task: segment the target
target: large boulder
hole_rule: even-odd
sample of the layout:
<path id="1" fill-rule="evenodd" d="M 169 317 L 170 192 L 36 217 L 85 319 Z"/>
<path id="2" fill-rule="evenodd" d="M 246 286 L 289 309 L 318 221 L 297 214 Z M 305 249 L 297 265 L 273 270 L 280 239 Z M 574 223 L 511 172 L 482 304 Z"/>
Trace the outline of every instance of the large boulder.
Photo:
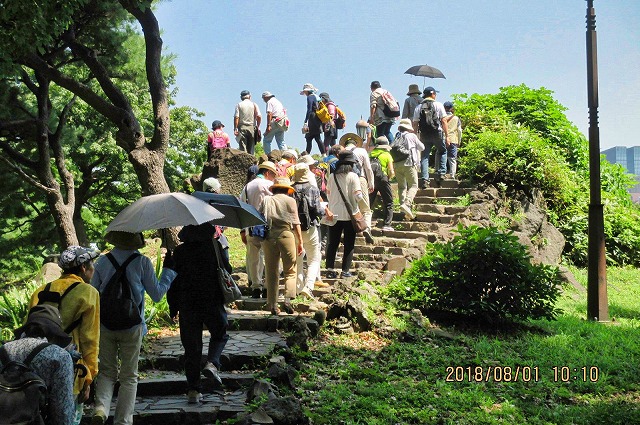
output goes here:
<path id="1" fill-rule="evenodd" d="M 221 184 L 221 188 L 220 193 L 227 193 L 236 195 L 240 194 L 246 182 L 247 171 L 249 167 L 257 162 L 255 156 L 247 153 L 243 151 L 231 148 L 215 149 L 209 161 L 204 164 L 202 174 L 198 176 L 192 176 L 190 182 L 193 188 L 200 191 L 203 190 L 203 182 L 206 178 L 213 177 L 218 179 Z"/>

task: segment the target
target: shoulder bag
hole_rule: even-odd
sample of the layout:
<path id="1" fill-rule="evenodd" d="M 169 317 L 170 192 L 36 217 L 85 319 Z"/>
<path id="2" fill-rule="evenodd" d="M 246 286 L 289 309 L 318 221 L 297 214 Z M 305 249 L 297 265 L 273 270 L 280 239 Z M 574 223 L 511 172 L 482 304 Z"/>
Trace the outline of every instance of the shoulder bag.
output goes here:
<path id="1" fill-rule="evenodd" d="M 351 219 L 352 224 L 354 229 L 356 233 L 360 233 L 367 229 L 368 227 L 363 215 L 360 211 L 354 213 L 350 203 L 346 198 L 342 190 L 338 181 L 337 175 L 333 175 L 339 192 L 344 202 Z"/>
<path id="2" fill-rule="evenodd" d="M 228 304 L 243 298 L 240 290 L 233 278 L 225 268 L 222 261 L 222 256 L 220 252 L 219 241 L 212 241 L 216 255 L 218 266 L 218 278 L 224 300 L 224 304 Z"/>

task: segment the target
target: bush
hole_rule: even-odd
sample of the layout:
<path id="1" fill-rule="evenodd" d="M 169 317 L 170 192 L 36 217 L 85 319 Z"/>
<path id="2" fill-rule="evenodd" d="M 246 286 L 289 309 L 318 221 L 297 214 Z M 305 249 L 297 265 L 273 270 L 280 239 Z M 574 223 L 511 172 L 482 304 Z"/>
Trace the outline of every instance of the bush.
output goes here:
<path id="1" fill-rule="evenodd" d="M 486 322 L 510 322 L 541 318 L 554 319 L 559 312 L 554 305 L 560 293 L 561 281 L 556 267 L 531 263 L 531 257 L 513 234 L 506 234 L 493 227 L 485 228 L 474 226 L 465 229 L 460 226 L 458 230 L 459 235 L 446 244 L 434 244 L 429 247 L 425 256 L 415 262 L 404 276 L 392 282 L 387 288 L 388 294 L 394 296 L 401 308 L 420 308 L 429 313 L 444 312 Z"/>

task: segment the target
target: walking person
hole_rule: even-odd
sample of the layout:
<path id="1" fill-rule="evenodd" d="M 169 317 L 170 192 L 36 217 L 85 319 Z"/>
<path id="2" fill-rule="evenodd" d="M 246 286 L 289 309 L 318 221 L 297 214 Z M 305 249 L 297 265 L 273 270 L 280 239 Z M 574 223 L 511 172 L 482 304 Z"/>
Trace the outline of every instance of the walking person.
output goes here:
<path id="1" fill-rule="evenodd" d="M 339 158 L 336 169 L 329 175 L 327 184 L 328 204 L 323 221 L 328 227 L 328 238 L 326 250 L 326 278 L 333 278 L 339 277 L 335 269 L 335 260 L 339 244 L 342 236 L 344 248 L 340 278 L 346 278 L 354 276 L 350 271 L 353 258 L 356 234 L 349 212 L 350 207 L 353 214 L 359 211 L 358 204 L 361 197 L 365 196 L 362 192 L 360 181 L 358 175 L 352 171 L 358 160 L 352 151 L 344 150 L 339 153 Z M 348 208 L 340 193 L 340 190 L 349 204 Z"/>
<path id="2" fill-rule="evenodd" d="M 160 279 L 156 277 L 154 263 L 138 251 L 146 245 L 142 234 L 117 231 L 111 231 L 105 236 L 105 240 L 115 246 L 111 251 L 96 262 L 95 271 L 91 280 L 91 285 L 103 294 L 111 278 L 122 264 L 129 261 L 124 273 L 130 286 L 132 299 L 139 309 L 140 323 L 128 329 L 111 329 L 102 321 L 100 329 L 100 372 L 97 380 L 95 406 L 92 425 L 104 424 L 109 414 L 116 382 L 120 382 L 113 423 L 117 425 L 132 425 L 136 399 L 138 380 L 138 364 L 142 340 L 148 329 L 145 320 L 145 293 L 149 295 L 154 302 L 159 302 L 166 293 L 176 276 L 170 251 L 166 254 Z M 112 314 L 103 303 L 102 317 Z"/>
<path id="3" fill-rule="evenodd" d="M 458 150 L 461 143 L 462 127 L 460 118 L 455 115 L 455 108 L 452 102 L 447 101 L 443 105 L 447 114 L 445 118 L 447 135 L 447 162 L 449 173 L 452 179 L 456 179 Z"/>
<path id="4" fill-rule="evenodd" d="M 73 362 L 70 352 L 72 339 L 63 329 L 58 309 L 50 305 L 38 305 L 30 309 L 25 324 L 15 330 L 15 340 L 4 343 L 0 348 L 0 370 L 4 369 L 11 361 L 28 365 L 38 377 L 43 380 L 48 389 L 46 410 L 40 412 L 46 417 L 48 425 L 67 425 L 74 422 L 76 412 L 73 391 L 75 373 Z M 2 420 L 6 423 L 16 423 L 13 419 L 24 420 L 24 417 L 14 418 L 11 413 L 2 411 Z"/>
<path id="5" fill-rule="evenodd" d="M 422 103 L 415 108 L 413 118 L 412 118 L 414 130 L 419 132 L 419 137 L 425 148 L 422 152 L 421 159 L 421 188 L 426 189 L 429 185 L 429 158 L 432 147 L 435 147 L 435 174 L 434 179 L 438 187 L 446 172 L 446 163 L 447 155 L 446 144 L 448 140 L 448 136 L 443 129 L 446 129 L 446 112 L 442 103 L 436 101 L 436 90 L 430 86 L 424 89 L 423 94 L 424 99 Z"/>
<path id="6" fill-rule="evenodd" d="M 390 153 L 390 147 L 388 139 L 384 136 L 378 136 L 376 139 L 376 147 L 371 151 L 370 155 L 373 171 L 374 169 L 374 188 L 373 192 L 369 194 L 369 205 L 373 208 L 378 192 L 382 200 L 384 212 L 384 231 L 394 231 L 391 225 L 393 217 L 393 194 L 391 189 L 390 180 L 394 177 L 395 173 L 393 165 L 393 160 Z"/>
<path id="7" fill-rule="evenodd" d="M 323 124 L 324 146 L 324 152 L 327 152 L 330 147 L 336 144 L 337 136 L 337 129 L 335 124 L 335 120 L 337 115 L 336 105 L 331 99 L 328 93 L 324 92 L 319 94 L 321 101 L 327 108 L 329 114 L 331 118 L 328 122 Z"/>
<path id="8" fill-rule="evenodd" d="M 424 145 L 414 133 L 411 119 L 405 118 L 400 121 L 398 128 L 400 132 L 392 144 L 392 148 L 397 145 L 401 146 L 402 152 L 408 154 L 405 159 L 398 161 L 394 161 L 393 165 L 398 186 L 398 193 L 400 208 L 407 218 L 413 220 L 415 216 L 412 210 L 413 201 L 418 189 L 418 169 L 420 165 L 420 159 L 421 153 L 424 149 Z"/>
<path id="9" fill-rule="evenodd" d="M 266 105 L 266 109 L 267 117 L 266 121 L 267 125 L 263 137 L 263 145 L 264 153 L 268 155 L 271 151 L 271 144 L 273 139 L 275 138 L 279 151 L 286 149 L 285 140 L 285 132 L 288 131 L 289 125 L 289 120 L 286 114 L 286 111 L 281 102 L 269 91 L 262 92 L 262 98 Z"/>
<path id="10" fill-rule="evenodd" d="M 294 312 L 289 300 L 296 296 L 297 264 L 297 257 L 303 254 L 302 236 L 296 201 L 291 196 L 295 191 L 287 177 L 277 177 L 270 189 L 273 195 L 264 198 L 259 210 L 265 216 L 269 229 L 267 237 L 262 243 L 265 260 L 265 277 L 267 288 L 267 306 L 275 316 L 281 313 L 277 303 L 279 283 L 279 265 L 281 260 L 285 287 L 283 310 L 290 315 Z"/>
<path id="11" fill-rule="evenodd" d="M 218 240 L 214 238 L 216 229 L 209 223 L 185 226 L 178 235 L 182 243 L 176 247 L 174 254 L 177 276 L 168 294 L 170 305 L 170 313 L 172 317 L 179 316 L 180 337 L 184 350 L 185 373 L 188 388 L 187 397 L 188 404 L 198 404 L 201 400 L 201 373 L 219 385 L 223 384 L 219 372 L 221 365 L 221 355 L 229 338 L 227 332 L 228 320 L 219 279 L 218 268 L 223 266 L 230 274 L 232 270 L 231 265 L 215 252 L 222 249 Z M 210 336 L 205 365 L 201 368 L 203 345 L 203 326 L 208 329 Z M 220 257 L 224 264 L 219 264 L 218 257 Z"/>
<path id="12" fill-rule="evenodd" d="M 422 103 L 423 99 L 421 95 L 421 92 L 417 84 L 411 84 L 408 89 L 407 96 L 404 102 L 401 117 L 401 119 L 412 119 L 416 106 Z"/>
<path id="13" fill-rule="evenodd" d="M 320 191 L 310 177 L 313 176 L 306 163 L 297 163 L 294 168 L 294 182 L 292 187 L 295 189 L 294 198 L 297 204 L 298 215 L 300 219 L 302 242 L 305 255 L 297 256 L 297 294 L 312 299 L 314 287 L 320 272 L 321 258 L 321 252 L 319 232 L 319 221 L 325 210 L 321 205 L 321 198 Z M 307 267 L 306 274 L 304 272 L 303 261 L 306 256 Z"/>
<path id="14" fill-rule="evenodd" d="M 382 88 L 379 81 L 373 81 L 370 85 L 371 94 L 370 95 L 370 112 L 369 123 L 376 125 L 376 136 L 386 136 L 389 141 L 393 140 L 393 136 L 391 130 L 392 125 L 395 121 L 396 117 L 400 115 L 398 109 L 399 107 L 390 92 Z M 396 113 L 395 117 L 387 115 L 385 112 L 385 98 L 389 98 L 389 100 L 394 102 L 396 106 Z"/>
<path id="15" fill-rule="evenodd" d="M 29 305 L 30 309 L 39 304 L 50 304 L 58 308 L 61 318 L 63 329 L 72 336 L 72 342 L 82 357 L 77 363 L 85 366 L 87 370 L 86 376 L 77 376 L 74 383 L 75 413 L 74 420 L 68 425 L 78 425 L 82 419 L 84 402 L 89 398 L 90 385 L 98 374 L 98 354 L 100 335 L 100 309 L 99 294 L 97 290 L 89 284 L 94 273 L 94 267 L 93 260 L 101 254 L 98 250 L 74 245 L 70 246 L 61 253 L 58 264 L 62 270 L 62 274 L 60 278 L 39 287 L 32 296 Z"/>
<path id="16" fill-rule="evenodd" d="M 252 235 L 252 228 L 250 227 L 241 230 L 240 234 L 243 242 L 246 246 L 246 265 L 248 274 L 251 281 L 252 298 L 265 298 L 266 294 L 263 277 L 264 273 L 264 252 L 262 249 L 262 239 L 256 236 Z M 240 195 L 240 199 L 258 209 L 265 197 L 271 195 L 270 187 L 277 176 L 277 172 L 276 165 L 270 161 L 266 161 L 258 165 L 258 174 L 255 178 L 245 185 Z"/>
<path id="17" fill-rule="evenodd" d="M 234 134 L 239 144 L 239 149 L 253 155 L 257 141 L 255 136 L 259 131 L 261 120 L 261 116 L 260 111 L 256 103 L 251 100 L 251 94 L 247 89 L 240 92 L 241 101 L 235 106 L 234 119 Z"/>
<path id="18" fill-rule="evenodd" d="M 322 130 L 322 122 L 315 112 L 318 110 L 319 98 L 316 94 L 317 90 L 311 83 L 305 83 L 300 94 L 306 96 L 307 106 L 305 116 L 305 121 L 302 130 L 303 134 L 305 134 L 306 146 L 305 151 L 310 154 L 312 150 L 312 142 L 315 141 L 321 154 L 324 155 L 326 150 L 321 138 Z"/>

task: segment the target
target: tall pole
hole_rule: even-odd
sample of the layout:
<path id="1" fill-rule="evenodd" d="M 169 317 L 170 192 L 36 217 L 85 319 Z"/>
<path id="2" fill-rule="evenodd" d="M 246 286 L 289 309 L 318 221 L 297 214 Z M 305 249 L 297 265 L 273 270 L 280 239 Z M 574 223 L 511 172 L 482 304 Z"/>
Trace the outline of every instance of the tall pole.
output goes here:
<path id="1" fill-rule="evenodd" d="M 597 43 L 597 37 L 595 21 L 595 10 L 593 6 L 593 0 L 587 0 L 586 27 L 587 76 L 588 92 L 589 126 L 589 147 L 590 193 L 588 237 L 588 277 L 587 300 L 587 319 L 598 321 L 609 321 L 607 294 L 606 266 L 603 207 L 601 197 L 599 128 L 598 123 L 598 104 Z"/>

